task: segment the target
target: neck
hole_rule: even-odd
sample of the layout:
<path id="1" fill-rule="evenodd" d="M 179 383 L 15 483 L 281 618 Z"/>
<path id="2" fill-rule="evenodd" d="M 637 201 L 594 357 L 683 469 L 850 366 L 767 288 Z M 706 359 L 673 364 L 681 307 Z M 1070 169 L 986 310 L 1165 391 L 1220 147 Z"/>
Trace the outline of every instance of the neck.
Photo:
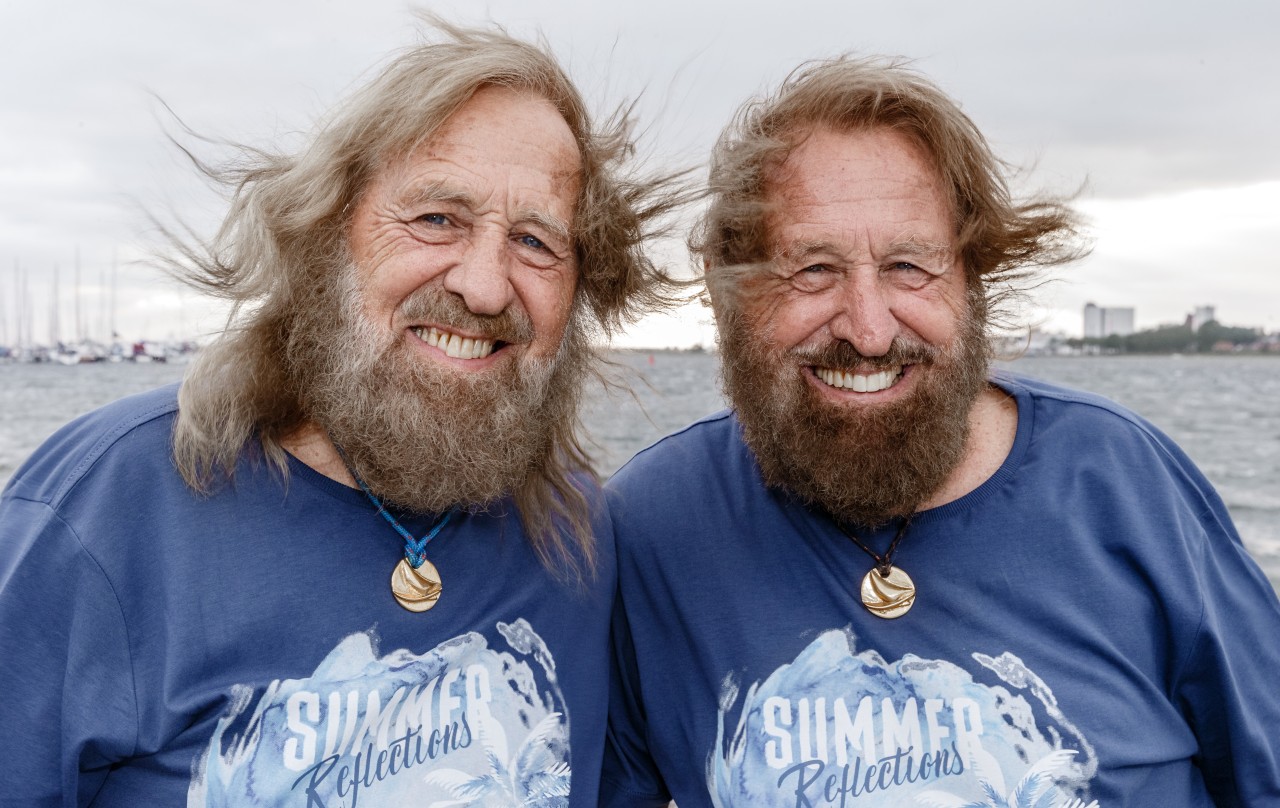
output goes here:
<path id="1" fill-rule="evenodd" d="M 306 422 L 280 440 L 281 445 L 287 452 L 312 469 L 335 481 L 352 488 L 359 488 L 324 429 L 313 422 Z"/>
<path id="2" fill-rule="evenodd" d="M 1001 467 L 1012 448 L 1017 429 L 1018 417 L 1016 402 L 1002 390 L 989 384 L 974 403 L 969 416 L 969 431 L 964 454 L 960 462 L 936 492 L 916 510 L 925 510 L 942 506 L 962 497 L 979 487 Z"/>

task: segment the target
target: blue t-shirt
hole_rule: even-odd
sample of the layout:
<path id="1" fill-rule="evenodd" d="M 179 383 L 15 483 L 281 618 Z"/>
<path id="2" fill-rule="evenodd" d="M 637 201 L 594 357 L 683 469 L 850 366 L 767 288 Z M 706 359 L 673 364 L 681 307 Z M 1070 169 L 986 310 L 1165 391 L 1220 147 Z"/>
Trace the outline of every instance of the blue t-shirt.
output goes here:
<path id="1" fill-rule="evenodd" d="M 426 549 L 442 580 L 442 596 L 433 610 L 415 615 L 398 606 L 389 590 L 392 573 L 404 543 L 362 495 L 291 459 L 287 482 L 259 461 L 244 460 L 231 483 L 206 498 L 192 494 L 175 471 L 169 448 L 176 407 L 174 387 L 115 403 L 63 428 L 20 469 L 0 499 L 0 806 L 291 806 L 317 808 L 482 804 L 593 805 L 596 798 L 607 704 L 609 610 L 616 580 L 608 517 L 599 506 L 600 574 L 586 584 L 561 582 L 538 562 L 508 502 L 488 513 L 457 514 Z M 420 536 L 432 523 L 411 518 L 405 525 Z"/>
<path id="2" fill-rule="evenodd" d="M 912 610 L 896 620 L 881 619 L 861 607 L 859 585 L 873 563 L 829 518 L 765 487 L 733 414 L 719 413 L 659 442 L 633 459 L 607 486 L 618 546 L 619 604 L 614 616 L 618 683 L 613 700 L 603 788 L 605 805 L 725 806 L 1139 806 L 1280 805 L 1280 606 L 1270 585 L 1247 555 L 1220 499 L 1181 451 L 1147 422 L 1102 398 L 1003 375 L 994 381 L 1017 401 L 1016 441 L 1001 468 L 974 492 L 914 517 L 893 561 L 913 578 L 918 594 Z M 883 554 L 897 526 L 891 524 L 864 539 Z"/>

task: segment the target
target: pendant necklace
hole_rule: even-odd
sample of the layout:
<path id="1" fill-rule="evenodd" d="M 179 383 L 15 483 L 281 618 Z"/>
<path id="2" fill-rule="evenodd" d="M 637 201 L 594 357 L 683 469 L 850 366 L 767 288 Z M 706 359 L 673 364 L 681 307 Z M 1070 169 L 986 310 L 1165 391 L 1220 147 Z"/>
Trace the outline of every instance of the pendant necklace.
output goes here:
<path id="1" fill-rule="evenodd" d="M 404 540 L 404 557 L 399 560 L 391 575 L 391 591 L 398 604 L 410 612 L 421 613 L 430 609 L 438 602 L 442 589 L 440 573 L 426 557 L 425 550 L 427 543 L 437 536 L 452 517 L 454 510 L 445 512 L 421 539 L 415 539 L 384 506 L 379 499 L 355 472 L 342 449 L 333 442 L 349 473 L 378 512 L 396 531 Z"/>
<path id="2" fill-rule="evenodd" d="M 916 597 L 916 591 L 913 580 L 901 569 L 892 565 L 892 559 L 910 523 L 910 514 L 898 530 L 884 556 L 879 555 L 837 520 L 836 524 L 842 533 L 876 562 L 875 566 L 862 578 L 860 595 L 864 607 L 874 615 L 887 619 L 900 617 L 910 610 Z"/>

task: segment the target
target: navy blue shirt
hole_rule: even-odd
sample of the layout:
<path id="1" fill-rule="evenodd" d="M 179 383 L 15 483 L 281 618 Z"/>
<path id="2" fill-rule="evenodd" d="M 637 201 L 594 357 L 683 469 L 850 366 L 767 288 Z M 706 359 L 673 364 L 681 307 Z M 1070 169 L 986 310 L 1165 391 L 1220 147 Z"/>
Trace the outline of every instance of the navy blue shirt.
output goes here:
<path id="1" fill-rule="evenodd" d="M 174 469 L 169 447 L 176 407 L 174 387 L 115 403 L 62 429 L 16 473 L 0 505 L 0 806 L 297 806 L 303 808 L 444 804 L 466 799 L 521 800 L 537 794 L 545 805 L 591 805 L 595 802 L 606 715 L 609 611 L 615 583 L 611 531 L 602 508 L 595 519 L 601 560 L 599 576 L 585 585 L 560 581 L 539 564 L 508 501 L 488 513 L 458 514 L 426 548 L 442 579 L 442 596 L 431 612 L 412 614 L 393 601 L 389 584 L 404 543 L 362 495 L 291 459 L 287 482 L 261 462 L 242 461 L 233 482 L 205 498 L 191 493 Z M 424 518 L 406 524 L 418 536 L 432 525 Z"/>
<path id="2" fill-rule="evenodd" d="M 1025 379 L 1000 377 L 995 380 L 1018 404 L 1017 436 L 1005 462 L 988 481 L 956 501 L 915 515 L 893 561 L 914 579 L 918 594 L 912 610 L 894 621 L 873 616 L 861 606 L 858 586 L 873 562 L 826 517 L 765 487 L 732 413 L 711 416 L 641 453 L 607 485 L 619 552 L 619 607 L 614 620 L 619 685 L 613 699 L 603 795 L 605 805 L 662 805 L 672 795 L 681 808 L 705 806 L 1157 806 L 1280 805 L 1280 606 L 1270 585 L 1246 553 L 1220 499 L 1183 453 L 1152 426 L 1108 400 Z M 865 538 L 884 553 L 896 524 Z"/>

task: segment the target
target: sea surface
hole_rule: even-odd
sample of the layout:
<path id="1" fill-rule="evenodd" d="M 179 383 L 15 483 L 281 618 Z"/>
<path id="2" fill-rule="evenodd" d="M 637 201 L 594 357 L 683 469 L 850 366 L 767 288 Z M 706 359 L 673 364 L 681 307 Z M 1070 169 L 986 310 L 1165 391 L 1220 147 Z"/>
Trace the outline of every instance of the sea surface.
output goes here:
<path id="1" fill-rule="evenodd" d="M 1211 480 L 1226 503 L 1245 542 L 1274 585 L 1280 588 L 1280 357 L 1169 356 L 1134 357 L 1026 358 L 1001 365 L 1012 371 L 1103 394 L 1139 412 L 1178 442 Z M 660 352 L 614 352 L 610 374 L 623 389 L 593 392 L 583 414 L 600 471 L 610 475 L 637 451 L 658 438 L 724 406 L 718 387 L 718 360 L 713 353 Z M 170 364 L 20 365 L 0 365 L 0 485 L 7 481 L 22 460 L 62 423 L 111 400 L 181 379 L 184 367 Z"/>

